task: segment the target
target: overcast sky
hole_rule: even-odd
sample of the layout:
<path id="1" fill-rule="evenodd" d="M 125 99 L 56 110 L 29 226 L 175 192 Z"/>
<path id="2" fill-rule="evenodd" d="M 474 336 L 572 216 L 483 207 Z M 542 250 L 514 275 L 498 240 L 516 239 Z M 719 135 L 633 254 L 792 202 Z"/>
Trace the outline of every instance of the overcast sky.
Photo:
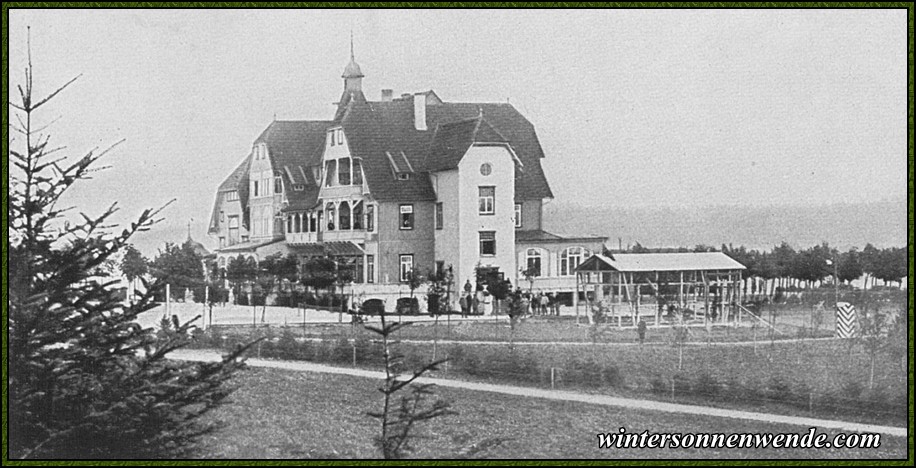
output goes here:
<path id="1" fill-rule="evenodd" d="M 890 10 L 50 10 L 9 10 L 10 89 L 20 83 L 26 59 L 26 26 L 30 26 L 37 91 L 48 91 L 80 73 L 84 76 L 48 106 L 38 120 L 62 119 L 51 128 L 52 140 L 77 152 L 127 139 L 106 161 L 114 167 L 75 189 L 69 200 L 87 212 L 98 213 L 112 200 L 119 200 L 122 220 L 177 197 L 166 213 L 165 228 L 171 231 L 193 219 L 193 237 L 203 240 L 216 188 L 249 151 L 251 143 L 273 119 L 329 119 L 342 89 L 341 73 L 348 60 L 351 28 L 368 98 L 378 101 L 381 88 L 394 88 L 395 95 L 432 89 L 445 101 L 509 101 L 534 124 L 546 154 L 545 169 L 557 201 L 589 205 L 806 204 L 892 200 L 905 204 L 907 172 L 907 43 L 906 10 Z"/>

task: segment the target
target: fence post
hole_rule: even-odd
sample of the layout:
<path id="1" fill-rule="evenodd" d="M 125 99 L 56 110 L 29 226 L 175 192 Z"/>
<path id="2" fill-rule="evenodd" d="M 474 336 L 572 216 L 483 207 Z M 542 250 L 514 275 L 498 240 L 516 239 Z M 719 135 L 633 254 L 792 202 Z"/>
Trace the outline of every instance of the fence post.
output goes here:
<path id="1" fill-rule="evenodd" d="M 352 343 L 352 351 L 353 367 L 356 367 L 357 363 L 357 355 L 356 340 L 354 339 Z"/>
<path id="2" fill-rule="evenodd" d="M 675 380 L 672 376 L 671 383 L 671 400 L 674 401 L 675 399 Z"/>
<path id="3" fill-rule="evenodd" d="M 165 306 L 166 317 L 170 317 L 171 313 L 170 302 L 170 284 L 166 284 L 165 298 L 165 302 L 166 308 Z"/>
<path id="4" fill-rule="evenodd" d="M 555 369 L 556 368 L 552 367 L 550 369 L 550 376 L 551 388 L 552 390 L 555 389 Z"/>

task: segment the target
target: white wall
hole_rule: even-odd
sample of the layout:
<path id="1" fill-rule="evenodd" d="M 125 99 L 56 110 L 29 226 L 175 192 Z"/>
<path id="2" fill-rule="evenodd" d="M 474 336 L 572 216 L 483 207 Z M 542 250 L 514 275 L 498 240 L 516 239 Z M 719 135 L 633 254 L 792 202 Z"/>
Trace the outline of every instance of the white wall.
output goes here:
<path id="1" fill-rule="evenodd" d="M 514 203 L 515 165 L 513 157 L 507 148 L 499 146 L 472 146 L 458 165 L 458 221 L 460 228 L 458 232 L 458 252 L 461 260 L 456 264 L 455 283 L 463 286 L 469 278 L 473 285 L 475 265 L 499 267 L 507 279 L 514 280 L 517 275 L 516 257 L 515 252 Z M 495 215 L 479 215 L 478 210 L 479 186 L 495 186 Z M 496 256 L 481 256 L 479 252 L 479 231 L 496 231 Z M 493 168 L 491 174 L 487 176 L 481 175 L 480 168 L 483 163 L 489 163 Z"/>

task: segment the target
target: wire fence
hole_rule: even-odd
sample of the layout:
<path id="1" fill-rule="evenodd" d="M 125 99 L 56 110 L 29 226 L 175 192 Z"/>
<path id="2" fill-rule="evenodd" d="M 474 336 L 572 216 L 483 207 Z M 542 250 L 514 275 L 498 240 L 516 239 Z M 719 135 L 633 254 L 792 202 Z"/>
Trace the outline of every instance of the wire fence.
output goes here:
<path id="1" fill-rule="evenodd" d="M 553 389 L 598 392 L 626 397 L 655 399 L 672 402 L 785 412 L 820 417 L 844 417 L 883 423 L 904 423 L 906 418 L 907 399 L 906 392 L 892 392 L 881 386 L 869 389 L 864 384 L 850 380 L 834 391 L 820 391 L 812 389 L 804 382 L 792 382 L 778 376 L 763 380 L 717 377 L 707 372 L 662 371 L 650 362 L 624 371 L 613 362 L 606 362 L 591 356 L 568 356 L 560 362 L 547 362 L 520 348 L 490 347 L 456 344 L 433 346 L 408 345 L 395 342 L 395 349 L 401 356 L 405 373 L 437 359 L 448 359 L 433 376 Z M 250 351 L 252 357 L 307 361 L 364 368 L 380 369 L 383 365 L 383 350 L 381 342 L 363 334 L 342 334 L 335 338 L 302 338 L 285 331 L 281 336 L 268 336 Z M 251 338 L 246 336 L 202 333 L 194 341 L 194 347 L 208 347 L 230 350 Z"/>

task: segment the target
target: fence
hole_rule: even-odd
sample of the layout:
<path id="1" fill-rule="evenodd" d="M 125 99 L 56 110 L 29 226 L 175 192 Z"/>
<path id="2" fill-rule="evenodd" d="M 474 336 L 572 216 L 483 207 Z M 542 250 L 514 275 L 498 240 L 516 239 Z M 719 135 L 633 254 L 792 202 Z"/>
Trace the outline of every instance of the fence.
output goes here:
<path id="1" fill-rule="evenodd" d="M 781 412 L 791 411 L 795 415 L 855 418 L 870 422 L 891 423 L 905 423 L 907 403 L 906 392 L 889 394 L 880 385 L 871 390 L 854 381 L 849 381 L 834 392 L 815 391 L 803 383 L 796 383 L 776 376 L 765 380 L 727 378 L 721 381 L 709 373 L 662 372 L 654 369 L 649 365 L 637 371 L 624 372 L 613 362 L 606 362 L 590 356 L 568 356 L 560 362 L 547 362 L 536 358 L 523 348 L 508 349 L 502 346 L 444 345 L 409 345 L 401 342 L 395 349 L 403 355 L 403 370 L 414 369 L 435 359 L 449 359 L 434 376 L 555 389 L 609 393 L 624 397 L 657 399 L 674 402 Z M 264 340 L 251 350 L 251 356 L 306 361 L 379 369 L 383 364 L 382 344 L 368 335 L 357 333 L 343 333 L 335 338 L 298 338 L 287 331 L 276 337 L 267 330 Z M 249 337 L 210 334 L 200 336 L 194 346 L 232 349 Z"/>

